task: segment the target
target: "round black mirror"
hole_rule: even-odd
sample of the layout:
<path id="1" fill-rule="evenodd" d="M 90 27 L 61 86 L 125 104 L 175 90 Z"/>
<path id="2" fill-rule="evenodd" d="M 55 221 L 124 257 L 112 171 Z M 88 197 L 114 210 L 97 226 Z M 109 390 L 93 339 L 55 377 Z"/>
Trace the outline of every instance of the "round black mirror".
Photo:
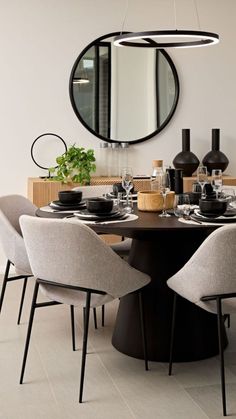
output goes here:
<path id="1" fill-rule="evenodd" d="M 89 44 L 80 54 L 74 64 L 70 77 L 69 89 L 71 102 L 75 113 L 81 122 L 88 130 L 101 139 L 110 142 L 121 142 L 136 143 L 144 141 L 154 136 L 164 128 L 173 116 L 178 102 L 179 94 L 179 82 L 177 72 L 173 62 L 165 50 L 117 47 L 113 45 L 114 37 L 120 33 L 116 32 L 101 37 Z"/>

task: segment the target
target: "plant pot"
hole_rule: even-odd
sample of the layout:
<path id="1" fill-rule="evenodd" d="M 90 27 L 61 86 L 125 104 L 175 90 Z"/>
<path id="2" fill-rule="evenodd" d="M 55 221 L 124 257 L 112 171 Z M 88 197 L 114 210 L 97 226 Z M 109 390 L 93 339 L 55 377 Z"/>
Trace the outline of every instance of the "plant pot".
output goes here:
<path id="1" fill-rule="evenodd" d="M 202 161 L 203 165 L 207 167 L 209 174 L 211 174 L 212 170 L 217 169 L 221 169 L 223 173 L 226 169 L 229 163 L 228 159 L 224 153 L 220 151 L 220 129 L 216 128 L 212 129 L 212 150 L 206 154 Z"/>
<path id="2" fill-rule="evenodd" d="M 176 156 L 173 161 L 173 164 L 176 169 L 181 169 L 183 172 L 183 176 L 188 176 L 186 177 L 192 176 L 193 173 L 197 168 L 199 164 L 199 161 L 195 154 L 190 151 L 190 129 L 182 129 L 182 151 L 176 155 Z"/>

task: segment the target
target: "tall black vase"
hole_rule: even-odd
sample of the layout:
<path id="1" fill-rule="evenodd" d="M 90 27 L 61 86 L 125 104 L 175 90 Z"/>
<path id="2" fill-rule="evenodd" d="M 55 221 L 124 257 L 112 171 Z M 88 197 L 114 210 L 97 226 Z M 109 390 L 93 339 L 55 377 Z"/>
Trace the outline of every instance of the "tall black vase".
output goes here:
<path id="1" fill-rule="evenodd" d="M 190 151 L 190 129 L 182 129 L 182 151 L 176 155 L 176 156 L 173 161 L 173 164 L 176 169 L 181 169 L 183 172 L 183 176 L 192 176 L 193 172 L 196 170 L 199 165 L 199 161 L 195 154 Z"/>
<path id="2" fill-rule="evenodd" d="M 220 129 L 216 128 L 215 128 L 213 129 L 212 130 L 212 150 L 206 154 L 202 161 L 203 165 L 207 167 L 208 172 L 211 174 L 212 170 L 215 169 L 221 169 L 223 173 L 227 167 L 229 163 L 228 159 L 223 152 L 220 151 Z"/>

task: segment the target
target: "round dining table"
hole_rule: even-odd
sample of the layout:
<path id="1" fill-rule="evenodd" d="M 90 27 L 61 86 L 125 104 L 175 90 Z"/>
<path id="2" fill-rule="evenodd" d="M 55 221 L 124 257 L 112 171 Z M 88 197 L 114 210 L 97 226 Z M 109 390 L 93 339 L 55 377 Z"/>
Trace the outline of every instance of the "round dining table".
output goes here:
<path id="1" fill-rule="evenodd" d="M 215 225 L 193 224 L 180 222 L 174 215 L 166 218 L 159 217 L 158 213 L 140 211 L 134 207 L 134 211 L 138 218 L 132 221 L 88 224 L 95 232 L 102 234 L 113 234 L 132 238 L 132 244 L 128 262 L 132 266 L 139 270 L 148 274 L 151 278 L 150 284 L 144 288 L 143 293 L 145 320 L 147 340 L 148 359 L 152 361 L 169 362 L 170 337 L 173 301 L 173 292 L 166 284 L 167 280 L 179 270 L 186 263 L 208 235 L 220 226 Z M 218 354 L 218 343 L 217 320 L 216 315 L 206 311 L 179 296 L 177 308 L 174 354 L 173 358 L 175 362 L 193 361 L 207 358 Z M 139 311 L 139 303 L 137 293 L 132 293 L 120 299 L 112 340 L 113 346 L 119 351 L 130 356 L 142 359 L 143 355 Z M 55 213 L 50 215 L 38 210 L 36 215 L 43 216 L 59 216 Z M 224 345 L 227 346 L 227 336 L 224 328 Z"/>

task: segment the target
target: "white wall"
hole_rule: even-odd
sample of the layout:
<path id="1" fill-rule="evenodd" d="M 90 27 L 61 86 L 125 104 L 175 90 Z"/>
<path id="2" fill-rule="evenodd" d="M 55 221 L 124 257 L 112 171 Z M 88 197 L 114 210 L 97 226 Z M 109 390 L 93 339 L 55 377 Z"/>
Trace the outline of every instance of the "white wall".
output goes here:
<path id="1" fill-rule="evenodd" d="M 75 142 L 79 145 L 94 148 L 98 146 L 98 140 L 82 126 L 75 116 L 70 103 L 68 91 L 68 84 L 71 68 L 77 56 L 88 43 L 103 34 L 120 30 L 126 4 L 126 0 L 31 0 L 0 0 L 0 48 L 1 54 L 0 77 L 0 108 L 1 134 L 0 194 L 15 193 L 27 194 L 27 177 L 41 175 L 42 171 L 35 166 L 30 157 L 31 142 L 39 135 L 49 131 L 57 133 L 63 137 L 68 144 Z M 178 107 L 174 117 L 167 127 L 156 137 L 144 143 L 131 147 L 131 162 L 135 172 L 149 172 L 153 158 L 162 159 L 167 163 L 171 162 L 181 147 L 181 128 L 191 128 L 191 148 L 201 159 L 210 148 L 210 133 L 212 126 L 221 128 L 221 148 L 230 159 L 228 173 L 236 176 L 236 132 L 235 128 L 236 106 L 236 79 L 235 30 L 236 0 L 197 0 L 198 10 L 202 30 L 217 31 L 222 39 L 219 45 L 206 48 L 175 50 L 169 52 L 176 65 L 180 80 L 181 91 Z M 144 5 L 142 0 L 130 0 L 130 4 L 124 30 L 164 29 L 173 27 L 174 21 L 172 0 L 147 0 Z M 177 0 L 177 28 L 198 29 L 192 0 Z"/>

